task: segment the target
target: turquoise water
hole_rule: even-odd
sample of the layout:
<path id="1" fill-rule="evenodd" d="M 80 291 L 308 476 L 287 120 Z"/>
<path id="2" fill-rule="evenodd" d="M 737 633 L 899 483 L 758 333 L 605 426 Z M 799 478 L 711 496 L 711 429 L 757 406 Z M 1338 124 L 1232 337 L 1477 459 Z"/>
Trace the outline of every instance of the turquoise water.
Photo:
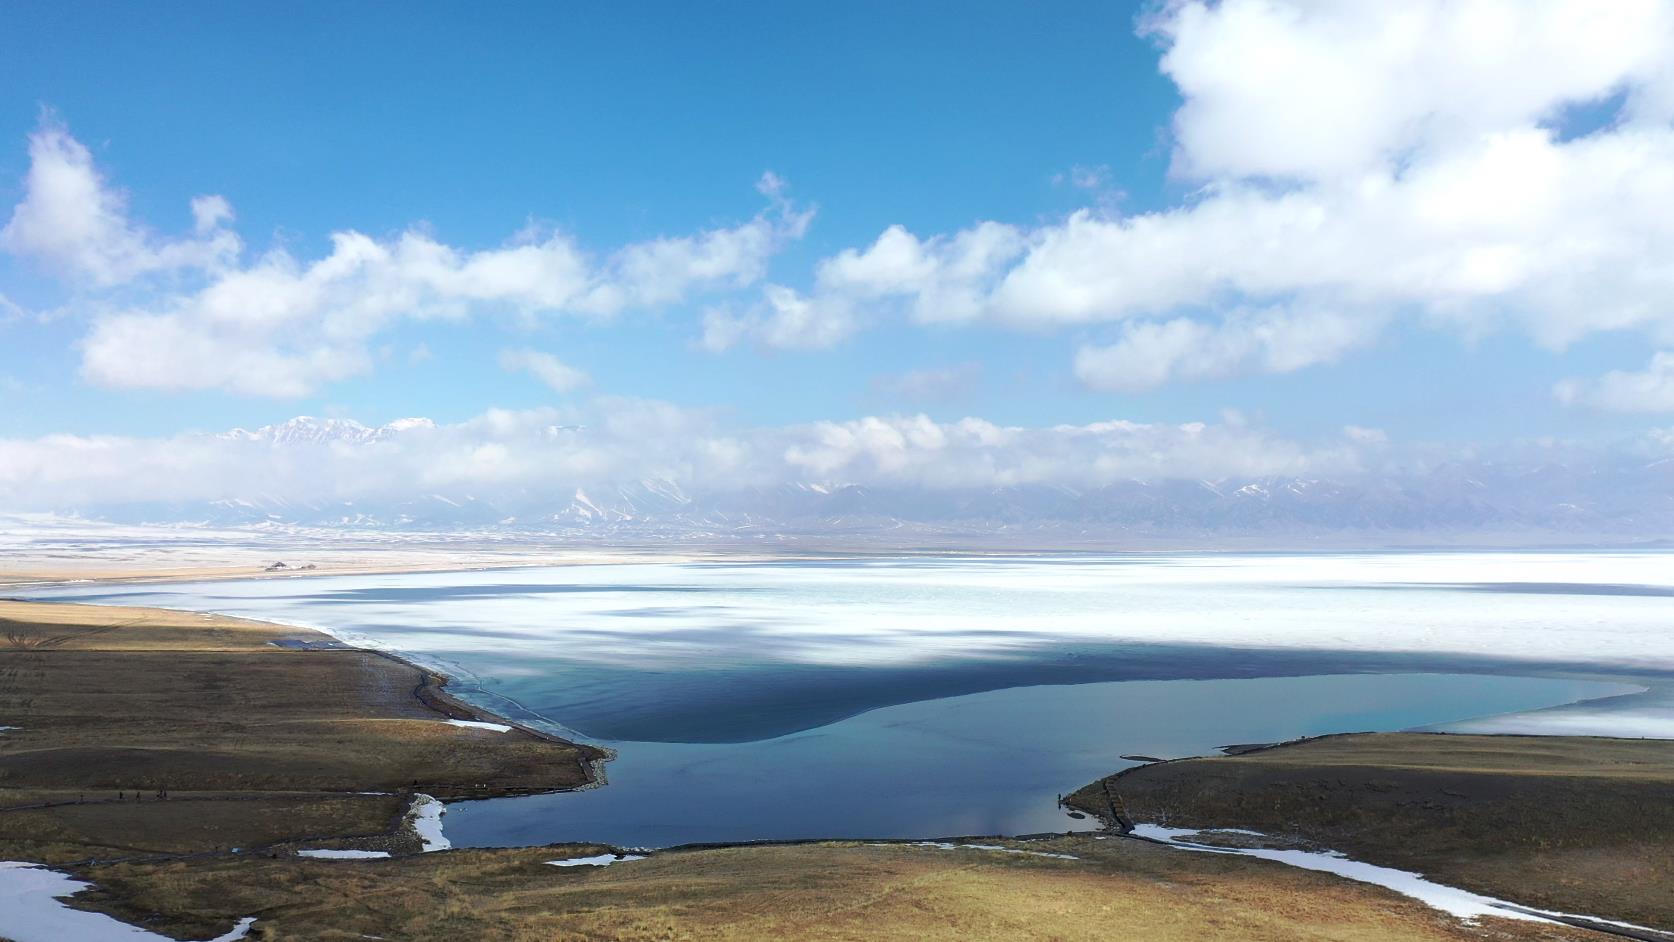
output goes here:
<path id="1" fill-rule="evenodd" d="M 457 846 L 514 846 L 582 839 L 635 848 L 691 843 L 824 837 L 885 838 L 1018 834 L 1085 829 L 1097 823 L 1072 818 L 1057 806 L 1057 797 L 1132 763 L 1123 754 L 1165 758 L 1204 754 L 1231 743 L 1264 742 L 1339 731 L 1403 729 L 1481 714 L 1513 712 L 1631 689 L 1618 684 L 1535 678 L 1424 674 L 1371 674 L 1234 680 L 1121 682 L 1015 688 L 882 708 L 807 732 L 753 742 L 721 744 L 614 742 L 620 757 L 608 764 L 609 785 L 588 792 L 453 804 L 446 819 L 447 833 Z"/>

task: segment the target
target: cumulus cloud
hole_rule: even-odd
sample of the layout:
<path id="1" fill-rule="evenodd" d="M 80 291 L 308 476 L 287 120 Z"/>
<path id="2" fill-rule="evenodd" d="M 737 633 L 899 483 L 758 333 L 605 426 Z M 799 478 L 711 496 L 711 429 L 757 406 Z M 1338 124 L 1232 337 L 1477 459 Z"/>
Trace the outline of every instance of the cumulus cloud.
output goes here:
<path id="1" fill-rule="evenodd" d="M 1075 374 L 1087 387 L 1107 391 L 1142 391 L 1180 380 L 1205 380 L 1252 372 L 1285 373 L 1335 359 L 1344 351 L 1367 343 L 1371 318 L 1344 317 L 1333 312 L 1270 310 L 1231 313 L 1219 326 L 1188 318 L 1128 323 L 1118 341 L 1109 345 L 1083 345 L 1078 351 L 1074 363 Z"/>
<path id="2" fill-rule="evenodd" d="M 1415 152 L 1450 149 L 1492 135 L 1522 130 L 1556 117 L 1563 108 L 1627 91 L 1629 115 L 1656 123 L 1671 117 L 1669 56 L 1674 35 L 1674 8 L 1657 0 L 1601 4 L 1583 0 L 1229 0 L 1216 4 L 1196 1 L 1170 4 L 1144 26 L 1168 47 L 1160 66 L 1185 99 L 1174 120 L 1177 168 L 1193 177 L 1359 178 L 1368 168 L 1395 165 Z"/>
<path id="3" fill-rule="evenodd" d="M 889 227 L 866 249 L 847 249 L 818 264 L 813 291 L 805 294 L 781 285 L 765 286 L 760 304 L 742 315 L 716 310 L 706 319 L 702 346 L 712 351 L 722 351 L 747 338 L 771 349 L 824 349 L 842 342 L 866 325 L 864 312 L 883 303 L 905 300 L 917 320 L 928 323 L 969 321 L 978 317 L 1003 263 L 1024 249 L 1021 234 L 1016 228 L 998 223 L 985 223 L 953 235 L 921 239 L 900 226 Z"/>
<path id="4" fill-rule="evenodd" d="M 804 482 L 951 488 L 1038 484 L 1091 487 L 1122 480 L 1337 473 L 1359 469 L 1365 444 L 1352 435 L 1309 446 L 1240 423 L 1171 425 L 1119 421 L 1046 427 L 1004 426 L 974 417 L 941 424 L 921 415 L 866 417 L 849 421 L 735 430 L 721 426 L 712 414 L 652 401 L 602 397 L 572 406 L 519 411 L 493 410 L 452 426 L 410 419 L 374 430 L 345 421 L 300 420 L 260 431 L 150 438 L 56 435 L 30 439 L 0 439 L 0 505 L 12 511 L 143 502 L 180 502 L 264 498 L 317 503 L 365 498 L 393 501 L 462 492 L 489 499 L 563 495 L 574 489 L 657 479 L 695 490 L 740 489 Z"/>
<path id="5" fill-rule="evenodd" d="M 740 225 L 646 240 L 597 256 L 564 232 L 526 229 L 498 248 L 471 250 L 448 245 L 418 227 L 383 239 L 348 229 L 334 234 L 328 256 L 304 261 L 281 247 L 246 261 L 238 237 L 225 227 L 234 219 L 233 207 L 219 195 L 193 199 L 194 235 L 171 240 L 155 236 L 127 218 L 125 200 L 99 173 L 88 150 L 50 119 L 30 139 L 31 164 L 24 195 L 0 239 L 9 252 L 40 258 L 62 271 L 106 287 L 124 286 L 149 273 L 180 269 L 197 273 L 197 283 L 118 293 L 87 305 L 97 313 L 82 346 L 84 375 L 98 384 L 120 388 L 217 389 L 267 396 L 292 397 L 372 368 L 368 340 L 400 318 L 460 318 L 483 312 L 609 318 L 625 310 L 657 308 L 705 291 L 740 289 L 761 280 L 772 254 L 804 233 L 812 215 L 786 200 L 783 181 L 768 173 L 757 186 L 770 205 Z"/>
<path id="6" fill-rule="evenodd" d="M 1661 351 L 1655 354 L 1643 371 L 1613 371 L 1594 379 L 1567 379 L 1554 386 L 1554 396 L 1567 405 L 1581 405 L 1606 411 L 1634 413 L 1655 413 L 1674 412 L 1674 352 Z"/>
<path id="7" fill-rule="evenodd" d="M 1379 0 L 1229 0 L 1167 3 L 1143 28 L 1165 47 L 1161 66 L 1184 98 L 1174 122 L 1174 171 L 1200 188 L 1177 208 L 1127 215 L 1087 208 L 1056 222 L 1026 227 L 986 221 L 955 233 L 922 235 L 890 226 L 869 247 L 844 249 L 821 264 L 801 310 L 804 320 L 826 317 L 855 330 L 857 309 L 929 323 L 991 323 L 1033 330 L 1116 323 L 1114 339 L 1083 346 L 1076 361 L 1081 378 L 1100 388 L 1130 388 L 1249 372 L 1284 372 L 1372 343 L 1394 313 L 1469 336 L 1515 328 L 1556 350 L 1594 331 L 1630 329 L 1674 339 L 1674 217 L 1665 212 L 1674 189 L 1674 4 L 1645 0 L 1603 5 L 1582 0 Z M 1314 312 L 1252 319 L 1251 310 Z"/>
<path id="8" fill-rule="evenodd" d="M 500 366 L 507 371 L 527 373 L 557 393 L 568 392 L 587 384 L 590 380 L 587 373 L 564 363 L 552 354 L 527 348 L 502 350 L 499 357 Z"/>
<path id="9" fill-rule="evenodd" d="M 699 346 L 711 352 L 722 352 L 747 339 L 769 348 L 785 350 L 817 350 L 831 348 L 857 331 L 860 325 L 856 309 L 845 301 L 827 298 L 810 298 L 784 286 L 770 285 L 763 289 L 762 302 L 740 314 L 725 308 L 715 308 L 706 312 Z"/>
<path id="10" fill-rule="evenodd" d="M 30 167 L 23 186 L 24 195 L 0 235 L 0 247 L 15 255 L 32 258 L 62 274 L 104 285 L 116 285 L 150 273 L 184 269 L 217 269 L 232 262 L 242 247 L 237 235 L 223 227 L 233 217 L 229 205 L 221 196 L 200 196 L 191 202 L 195 230 L 190 237 L 165 238 L 128 220 L 125 195 L 109 186 L 95 166 L 91 154 L 57 119 L 48 114 L 29 140 Z"/>

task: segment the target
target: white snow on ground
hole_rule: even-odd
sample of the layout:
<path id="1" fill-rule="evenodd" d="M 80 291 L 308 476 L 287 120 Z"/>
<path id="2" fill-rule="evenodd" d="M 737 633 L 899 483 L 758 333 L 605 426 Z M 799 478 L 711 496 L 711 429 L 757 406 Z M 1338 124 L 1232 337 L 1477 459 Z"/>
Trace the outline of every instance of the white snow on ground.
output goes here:
<path id="1" fill-rule="evenodd" d="M 309 849 L 297 851 L 297 855 L 303 857 L 327 859 L 376 859 L 389 858 L 391 854 L 385 851 L 376 851 L 349 849 Z"/>
<path id="2" fill-rule="evenodd" d="M 548 865 L 563 867 L 588 866 L 605 866 L 619 862 L 645 859 L 644 855 L 625 854 L 627 855 L 602 854 L 594 856 L 573 858 L 544 862 Z"/>
<path id="3" fill-rule="evenodd" d="M 418 794 L 409 813 L 409 821 L 414 832 L 420 840 L 424 852 L 447 850 L 452 847 L 451 843 L 443 834 L 441 819 L 446 810 L 445 804 L 429 795 Z"/>
<path id="4" fill-rule="evenodd" d="M 119 921 L 107 915 L 72 909 L 61 901 L 91 885 L 64 874 L 25 862 L 0 862 L 0 936 L 15 942 L 173 942 L 166 937 Z M 254 917 L 245 917 L 229 932 L 211 942 L 230 942 L 245 938 L 255 921 Z"/>
<path id="5" fill-rule="evenodd" d="M 0 726 L 0 732 L 3 732 L 21 729 L 21 727 L 11 726 Z"/>
<path id="6" fill-rule="evenodd" d="M 916 841 L 906 846 L 927 847 L 944 850 L 970 849 L 1050 858 L 1076 860 L 1081 859 L 1073 855 L 1005 847 L 1000 845 L 940 842 L 936 841 Z M 875 844 L 871 846 L 893 846 L 888 844 Z"/>
<path id="7" fill-rule="evenodd" d="M 512 730 L 512 726 L 498 723 L 450 719 L 445 722 L 450 725 L 467 728 L 480 729 L 499 732 L 508 732 Z"/>
<path id="8" fill-rule="evenodd" d="M 1357 881 L 1381 886 L 1415 899 L 1468 922 L 1487 916 L 1529 921 L 1555 922 L 1560 917 L 1583 919 L 1619 927 L 1656 932 L 1646 927 L 1584 915 L 1541 910 L 1431 882 L 1419 874 L 1352 860 L 1337 852 L 1286 849 L 1225 847 L 1199 843 L 1193 840 L 1203 834 L 1226 833 L 1224 829 L 1202 830 L 1172 828 L 1151 824 L 1138 824 L 1132 832 L 1134 836 L 1150 839 L 1186 850 L 1255 857 L 1275 861 L 1299 868 L 1330 873 Z M 1239 830 L 1240 834 L 1256 833 Z"/>

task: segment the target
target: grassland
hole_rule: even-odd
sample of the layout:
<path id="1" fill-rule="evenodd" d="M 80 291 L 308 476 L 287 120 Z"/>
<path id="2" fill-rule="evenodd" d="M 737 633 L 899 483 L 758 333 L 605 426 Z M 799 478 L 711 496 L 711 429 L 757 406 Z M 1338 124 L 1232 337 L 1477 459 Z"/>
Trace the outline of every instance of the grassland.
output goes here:
<path id="1" fill-rule="evenodd" d="M 1076 860 L 905 845 L 824 844 L 675 851 L 601 868 L 547 866 L 544 861 L 593 853 L 590 847 L 451 852 L 365 862 L 217 858 L 97 867 L 87 872 L 108 894 L 92 902 L 136 922 L 161 911 L 170 919 L 151 924 L 200 939 L 225 929 L 239 916 L 254 914 L 263 940 L 351 940 L 372 936 L 416 942 L 596 940 L 1158 940 L 1340 940 L 1344 942 L 1443 942 L 1447 940 L 1586 940 L 1597 936 L 1561 927 L 1493 920 L 1470 927 L 1415 902 L 1375 888 L 1261 861 L 1186 853 L 1133 841 L 1082 836 L 1026 845 L 1032 849 L 1072 854 Z"/>
<path id="2" fill-rule="evenodd" d="M 323 636 L 255 622 L 146 609 L 0 602 L 0 726 L 17 727 L 0 733 L 0 855 L 56 862 L 148 853 L 185 853 L 268 844 L 312 836 L 376 837 L 390 831 L 399 818 L 404 792 L 416 790 L 447 798 L 552 790 L 585 784 L 598 751 L 523 731 L 500 732 L 452 726 L 444 720 L 476 715 L 446 695 L 439 677 L 395 659 L 356 649 L 281 647 L 274 643 L 323 641 Z"/>
<path id="3" fill-rule="evenodd" d="M 1243 827 L 1340 850 L 1362 860 L 1417 871 L 1441 882 L 1539 907 L 1674 928 L 1674 741 L 1436 734 L 1365 734 L 1319 738 L 1236 755 L 1143 765 L 1088 786 L 1066 799 L 1074 807 L 1108 817 L 1107 789 L 1134 819 L 1187 827 Z"/>

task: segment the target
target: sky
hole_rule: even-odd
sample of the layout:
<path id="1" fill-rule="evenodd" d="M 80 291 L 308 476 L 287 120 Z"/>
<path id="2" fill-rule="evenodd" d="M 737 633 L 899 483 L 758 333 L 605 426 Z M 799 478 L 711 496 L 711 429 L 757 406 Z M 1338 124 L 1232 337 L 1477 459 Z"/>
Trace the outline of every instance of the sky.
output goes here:
<path id="1" fill-rule="evenodd" d="M 46 500 L 96 445 L 139 450 L 310 414 L 377 425 L 424 416 L 464 449 L 481 428 L 656 427 L 688 473 L 849 476 L 906 469 L 929 481 L 972 459 L 1025 478 L 1081 480 L 1105 449 L 1148 455 L 1156 473 L 1192 474 L 1355 464 L 1354 454 L 1397 446 L 1475 453 L 1531 441 L 1662 442 L 1674 401 L 1674 2 L 1650 0 L 1226 0 L 1222 2 L 543 4 L 289 5 L 16 3 L 0 9 L 0 501 Z M 613 469 L 671 461 L 666 442 L 619 458 Z M 1204 462 L 1204 437 L 1261 444 Z"/>

